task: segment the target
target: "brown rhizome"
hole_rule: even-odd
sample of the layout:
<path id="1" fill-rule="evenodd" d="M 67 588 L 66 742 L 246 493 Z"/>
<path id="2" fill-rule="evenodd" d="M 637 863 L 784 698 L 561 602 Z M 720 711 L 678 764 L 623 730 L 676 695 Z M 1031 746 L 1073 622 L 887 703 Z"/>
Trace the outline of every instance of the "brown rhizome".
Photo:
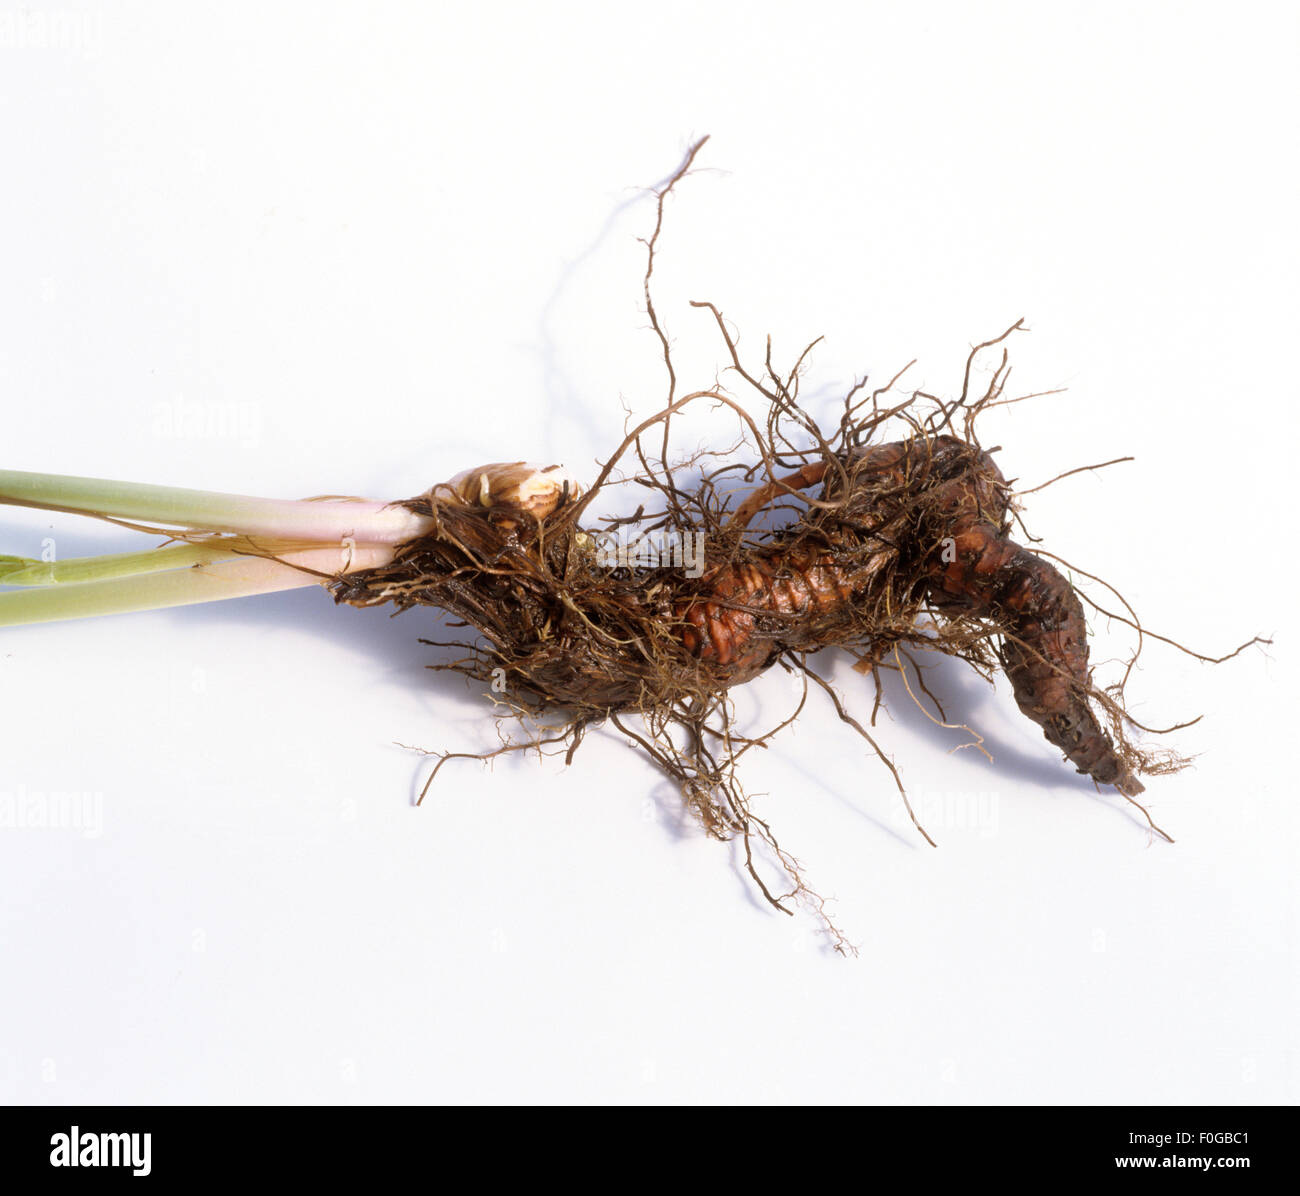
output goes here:
<path id="1" fill-rule="evenodd" d="M 834 430 L 824 430 L 799 404 L 799 381 L 814 341 L 786 371 L 776 368 L 769 339 L 761 366 L 746 366 L 737 335 L 711 301 L 690 304 L 717 327 L 728 365 L 758 414 L 719 383 L 681 395 L 673 351 L 654 304 L 652 282 L 667 198 L 689 172 L 706 137 L 657 191 L 655 224 L 645 244 L 644 309 L 661 348 L 668 393 L 662 410 L 633 426 L 586 490 L 518 462 L 478 468 L 401 504 L 434 524 L 379 568 L 351 572 L 327 583 L 337 601 L 358 606 L 437 607 L 479 634 L 461 658 L 439 665 L 488 686 L 525 732 L 490 753 L 439 751 L 420 800 L 448 761 L 550 749 L 571 763 L 588 729 L 608 723 L 670 779 L 707 833 L 738 842 L 748 874 L 772 906 L 788 914 L 802 901 L 819 916 L 837 951 L 853 950 L 801 870 L 742 788 L 737 764 L 822 700 L 868 745 L 907 804 L 901 777 L 872 733 L 882 698 L 881 671 L 895 670 L 928 719 L 951 728 L 942 706 L 925 687 L 914 653 L 937 652 L 965 661 L 990 682 L 1001 668 L 1022 711 L 1079 772 L 1119 791 L 1164 838 L 1138 801 L 1140 777 L 1169 774 L 1188 762 L 1172 751 L 1138 744 L 1134 731 L 1158 735 L 1185 727 L 1145 727 L 1125 708 L 1125 688 L 1146 638 L 1156 638 L 1114 588 L 1042 549 L 1021 547 L 1011 536 L 1021 497 L 977 438 L 980 414 L 1034 396 L 1006 397 L 1010 340 L 1022 322 L 970 350 L 958 397 L 944 400 L 918 390 L 890 403 L 901 374 L 870 391 L 864 378 L 845 393 Z M 797 708 L 777 725 L 751 735 L 738 728 L 730 691 L 777 665 L 802 682 Z M 1093 682 L 1083 604 L 1134 629 L 1138 643 L 1119 681 L 1103 688 Z M 737 421 L 736 442 L 671 460 L 673 417 L 695 403 L 717 405 Z M 847 649 L 876 683 L 871 713 L 859 719 L 808 658 L 832 646 Z M 702 569 L 685 571 L 681 559 L 608 558 L 610 539 L 656 537 L 679 547 L 683 539 L 703 548 Z M 590 523 L 595 499 L 615 484 L 635 486 L 644 498 L 636 512 Z M 1053 562 L 1110 590 L 1124 612 L 1103 608 L 1072 584 Z M 986 386 L 972 386 L 978 356 L 998 355 Z M 783 881 L 765 880 L 758 856 L 765 852 Z M 624 460 L 635 462 L 631 476 L 617 475 Z M 740 445 L 753 455 L 737 464 Z"/>

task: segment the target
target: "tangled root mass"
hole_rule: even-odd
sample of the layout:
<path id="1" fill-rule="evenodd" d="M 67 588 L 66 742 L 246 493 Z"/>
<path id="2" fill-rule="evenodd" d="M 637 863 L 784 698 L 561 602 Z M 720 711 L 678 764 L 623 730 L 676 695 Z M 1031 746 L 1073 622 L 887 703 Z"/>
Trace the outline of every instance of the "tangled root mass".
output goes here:
<path id="1" fill-rule="evenodd" d="M 797 402 L 800 362 L 787 374 L 746 369 L 722 315 L 712 304 L 694 304 L 712 314 L 736 372 L 761 406 L 761 421 L 719 386 L 678 398 L 672 359 L 648 290 L 665 196 L 689 166 L 699 146 L 659 194 L 659 220 L 648 247 L 646 304 L 670 371 L 668 406 L 632 430 L 585 493 L 565 485 L 548 504 L 495 496 L 486 474 L 462 487 L 439 486 L 403 504 L 435 520 L 434 532 L 405 546 L 390 565 L 333 581 L 335 600 L 356 605 L 435 606 L 475 629 L 481 637 L 464 658 L 442 666 L 484 683 L 505 678 L 503 697 L 536 734 L 501 751 L 559 744 L 571 757 L 589 726 L 611 722 L 672 779 L 708 833 L 742 841 L 746 869 L 771 903 L 786 912 L 800 899 L 820 913 L 837 949 L 851 949 L 766 823 L 756 816 L 736 776 L 739 758 L 782 728 L 749 738 L 735 728 L 728 691 L 779 664 L 802 675 L 804 694 L 792 722 L 816 688 L 879 755 L 903 791 L 894 767 L 807 659 L 818 650 L 842 646 L 876 674 L 908 650 L 936 651 L 965 660 L 987 678 L 1004 669 L 1019 707 L 1077 770 L 1133 799 L 1144 789 L 1137 775 L 1170 772 L 1186 762 L 1168 752 L 1145 750 L 1133 743 L 1121 683 L 1104 692 L 1093 684 L 1081 595 L 1046 556 L 1010 538 L 1017 505 L 1001 470 L 976 437 L 976 417 L 1001 403 L 1008 369 L 1004 342 L 1021 324 L 972 351 L 960 397 L 945 403 L 916 392 L 895 406 L 882 405 L 895 383 L 868 394 L 861 382 L 845 396 L 837 428 L 828 435 Z M 630 479 L 651 498 L 635 518 L 640 535 L 689 533 L 704 550 L 703 567 L 694 578 L 675 561 L 645 569 L 609 567 L 600 538 L 628 528 L 633 517 L 589 522 L 591 508 L 629 454 L 637 463 Z M 753 461 L 739 467 L 733 450 L 668 464 L 670 421 L 684 406 L 699 401 L 722 404 L 736 414 Z M 982 394 L 969 395 L 974 357 L 991 348 L 1002 360 Z M 760 511 L 787 508 L 794 517 L 765 530 L 751 527 Z M 754 854 L 762 847 L 784 881 L 771 885 Z M 905 434 L 884 440 L 886 424 Z"/>

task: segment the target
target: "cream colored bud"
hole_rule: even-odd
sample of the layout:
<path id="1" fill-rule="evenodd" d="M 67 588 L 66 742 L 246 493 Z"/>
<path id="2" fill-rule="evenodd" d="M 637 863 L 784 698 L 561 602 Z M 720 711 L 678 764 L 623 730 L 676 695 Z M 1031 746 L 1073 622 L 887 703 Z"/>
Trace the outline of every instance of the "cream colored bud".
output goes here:
<path id="1" fill-rule="evenodd" d="M 512 510 L 541 520 L 554 512 L 563 501 L 569 501 L 581 494 L 583 487 L 560 466 L 542 466 L 525 462 L 489 464 L 463 471 L 448 481 L 434 486 L 430 492 L 431 498 L 441 502 L 449 501 L 498 510 Z"/>

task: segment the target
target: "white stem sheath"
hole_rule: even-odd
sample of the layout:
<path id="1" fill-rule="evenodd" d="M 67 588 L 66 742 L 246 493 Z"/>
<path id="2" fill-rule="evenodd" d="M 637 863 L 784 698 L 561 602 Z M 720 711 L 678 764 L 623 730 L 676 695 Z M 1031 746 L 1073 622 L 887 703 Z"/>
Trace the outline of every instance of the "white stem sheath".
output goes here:
<path id="1" fill-rule="evenodd" d="M 0 470 L 0 504 L 79 514 L 188 529 L 271 536 L 283 540 L 334 542 L 349 539 L 375 544 L 399 544 L 430 532 L 434 521 L 397 506 L 361 499 L 282 500 L 91 478 Z"/>

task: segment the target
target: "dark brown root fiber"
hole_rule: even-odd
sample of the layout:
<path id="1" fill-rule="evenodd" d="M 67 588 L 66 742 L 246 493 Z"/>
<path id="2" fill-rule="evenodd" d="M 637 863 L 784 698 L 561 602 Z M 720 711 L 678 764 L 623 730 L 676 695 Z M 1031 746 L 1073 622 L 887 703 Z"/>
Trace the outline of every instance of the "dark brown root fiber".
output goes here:
<path id="1" fill-rule="evenodd" d="M 501 752 L 556 745 L 571 759 L 588 727 L 609 723 L 672 779 L 708 834 L 740 840 L 747 871 L 772 905 L 788 914 L 799 900 L 819 913 L 838 950 L 851 950 L 767 823 L 756 815 L 737 778 L 737 762 L 801 714 L 814 694 L 823 696 L 884 762 L 901 794 L 901 780 L 868 731 L 807 660 L 823 647 L 845 647 L 874 674 L 909 651 L 937 651 L 966 661 L 987 678 L 1003 668 L 1021 709 L 1078 770 L 1134 801 L 1143 788 L 1137 777 L 1176 770 L 1185 760 L 1135 744 L 1121 686 L 1103 692 L 1093 684 L 1081 597 L 1044 552 L 1023 548 L 1010 537 L 1016 497 L 975 431 L 979 414 L 1005 402 L 1006 341 L 1021 324 L 973 350 L 960 397 L 944 402 L 916 392 L 891 407 L 893 383 L 869 393 L 861 382 L 846 394 L 835 430 L 825 432 L 797 402 L 801 359 L 789 373 L 778 373 L 768 352 L 761 371 L 747 368 L 721 312 L 710 303 L 693 304 L 715 322 L 734 372 L 757 403 L 759 416 L 718 386 L 679 397 L 673 358 L 649 292 L 665 199 L 695 159 L 699 144 L 660 192 L 645 276 L 648 315 L 662 346 L 669 382 L 667 406 L 631 431 L 585 493 L 566 488 L 539 509 L 471 474 L 459 488 L 440 486 L 403 504 L 435 520 L 435 532 L 405 546 L 389 566 L 336 579 L 335 600 L 353 605 L 437 606 L 480 633 L 465 658 L 444 666 L 480 681 L 536 732 Z M 729 690 L 780 664 L 803 678 L 803 698 L 787 722 L 760 735 L 743 736 L 735 725 Z M 669 464 L 672 417 L 701 400 L 731 410 L 753 458 L 738 467 L 735 447 Z M 594 503 L 607 487 L 631 480 L 647 497 L 636 517 L 590 521 Z M 610 544 L 635 526 L 637 536 L 663 547 L 660 553 L 611 558 Z M 974 358 L 991 349 L 1002 361 L 980 395 L 969 393 Z M 755 529 L 754 522 L 775 507 L 787 512 L 784 524 Z M 616 479 L 616 468 L 629 457 L 636 461 L 631 479 Z"/>

